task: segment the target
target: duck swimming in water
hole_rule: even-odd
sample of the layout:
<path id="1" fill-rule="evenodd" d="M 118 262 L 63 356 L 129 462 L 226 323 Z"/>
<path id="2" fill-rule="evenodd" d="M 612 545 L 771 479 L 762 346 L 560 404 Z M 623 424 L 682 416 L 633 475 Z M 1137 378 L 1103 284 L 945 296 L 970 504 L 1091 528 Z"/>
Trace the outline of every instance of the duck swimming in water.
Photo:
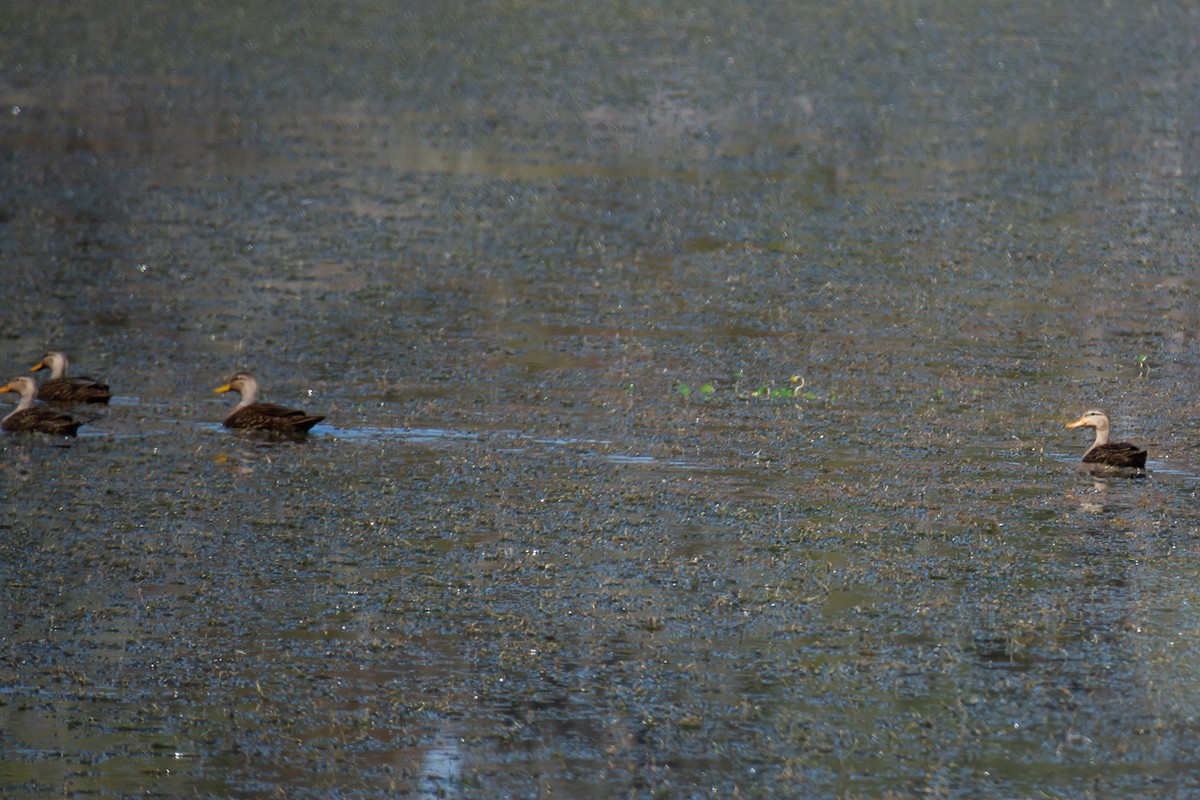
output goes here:
<path id="1" fill-rule="evenodd" d="M 37 397 L 43 401 L 65 403 L 92 403 L 107 404 L 112 396 L 107 385 L 95 379 L 85 376 L 68 377 L 66 374 L 68 363 L 66 355 L 58 351 L 50 351 L 30 371 L 36 371 L 46 368 L 50 369 L 50 378 L 39 387 Z"/>
<path id="2" fill-rule="evenodd" d="M 257 380 L 248 372 L 238 372 L 225 384 L 216 388 L 215 392 L 237 391 L 241 396 L 241 401 L 223 421 L 224 427 L 233 428 L 272 431 L 293 434 L 303 434 L 326 417 L 318 415 L 309 415 L 304 412 L 269 403 L 257 402 L 258 388 Z"/>
<path id="3" fill-rule="evenodd" d="M 1144 468 L 1147 457 L 1147 451 L 1128 443 L 1109 443 L 1111 427 L 1108 417 L 1101 411 L 1091 410 L 1064 427 L 1069 428 L 1089 427 L 1095 429 L 1095 439 L 1082 458 L 1082 463 L 1129 468 Z"/>
<path id="4" fill-rule="evenodd" d="M 22 376 L 13 379 L 6 385 L 0 388 L 0 393 L 9 392 L 17 392 L 21 397 L 16 409 L 0 420 L 0 428 L 12 432 L 38 432 L 71 436 L 75 436 L 79 427 L 84 423 L 64 413 L 40 406 L 34 406 L 37 389 L 35 382 L 29 377 Z"/>

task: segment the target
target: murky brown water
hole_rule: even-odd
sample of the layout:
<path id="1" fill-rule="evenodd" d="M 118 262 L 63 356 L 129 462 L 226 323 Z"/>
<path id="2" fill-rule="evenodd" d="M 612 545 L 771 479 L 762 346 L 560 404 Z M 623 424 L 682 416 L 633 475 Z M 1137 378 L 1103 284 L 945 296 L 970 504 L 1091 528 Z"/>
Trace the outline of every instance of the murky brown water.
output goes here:
<path id="1" fill-rule="evenodd" d="M 204 3 L 154 12 L 137 3 L 16 5 L 0 10 L 0 269 L 5 280 L 0 365 L 18 375 L 51 347 L 67 349 L 76 371 L 106 377 L 119 397 L 70 443 L 2 437 L 0 548 L 0 792 L 6 796 L 447 797 L 858 797 L 1191 796 L 1199 793 L 1200 617 L 1193 604 L 1200 568 L 1196 233 L 1196 13 L 1188 9 L 1073 3 L 679 4 L 363 3 Z M 257 371 L 271 399 L 329 415 L 302 443 L 232 435 L 218 427 L 231 402 L 210 390 L 243 366 Z M 1062 425 L 1094 405 L 1109 411 L 1119 436 L 1151 447 L 1149 477 L 1095 481 L 1075 468 L 1087 437 Z"/>

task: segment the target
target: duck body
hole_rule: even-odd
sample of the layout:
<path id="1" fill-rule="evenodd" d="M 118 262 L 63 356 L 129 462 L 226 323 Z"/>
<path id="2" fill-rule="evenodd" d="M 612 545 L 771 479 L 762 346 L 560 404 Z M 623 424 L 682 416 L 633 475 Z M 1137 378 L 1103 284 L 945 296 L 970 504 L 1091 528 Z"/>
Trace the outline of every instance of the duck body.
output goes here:
<path id="1" fill-rule="evenodd" d="M 50 378 L 38 388 L 37 398 L 47 402 L 66 403 L 88 403 L 107 404 L 112 396 L 107 384 L 87 376 L 66 376 L 68 363 L 65 354 L 58 351 L 50 351 L 30 371 L 37 371 L 47 367 L 51 372 Z"/>
<path id="2" fill-rule="evenodd" d="M 1145 467 L 1148 452 L 1128 443 L 1113 443 L 1091 448 L 1083 457 L 1082 462 L 1088 464 L 1097 464 L 1118 467 L 1128 467 L 1141 469 Z"/>
<path id="3" fill-rule="evenodd" d="M 274 404 L 257 401 L 258 389 L 257 381 L 250 373 L 238 372 L 227 383 L 213 390 L 219 393 L 236 390 L 241 396 L 241 401 L 223 421 L 223 426 L 228 428 L 267 431 L 292 434 L 303 434 L 326 417 L 322 415 L 310 415 L 303 411 Z"/>
<path id="4" fill-rule="evenodd" d="M 33 380 L 26 376 L 12 379 L 6 386 L 0 388 L 0 392 L 17 392 L 21 398 L 17 408 L 0 420 L 0 428 L 15 433 L 37 432 L 69 436 L 77 435 L 78 428 L 84 423 L 65 413 L 51 409 L 34 405 L 37 392 L 37 387 Z"/>
<path id="5" fill-rule="evenodd" d="M 1064 427 L 1068 428 L 1091 427 L 1096 431 L 1095 439 L 1082 458 L 1082 463 L 1122 468 L 1144 469 L 1147 457 L 1147 451 L 1129 443 L 1110 443 L 1111 426 L 1108 417 L 1101 411 L 1091 410 Z"/>
<path id="6" fill-rule="evenodd" d="M 88 403 L 107 404 L 112 397 L 108 385 L 84 376 L 48 380 L 39 387 L 37 397 L 43 401 L 65 403 Z"/>
<path id="7" fill-rule="evenodd" d="M 322 420 L 325 416 L 309 415 L 302 411 L 268 403 L 253 403 L 238 408 L 228 415 L 222 423 L 224 427 L 236 429 L 268 430 L 283 432 L 306 432 Z"/>

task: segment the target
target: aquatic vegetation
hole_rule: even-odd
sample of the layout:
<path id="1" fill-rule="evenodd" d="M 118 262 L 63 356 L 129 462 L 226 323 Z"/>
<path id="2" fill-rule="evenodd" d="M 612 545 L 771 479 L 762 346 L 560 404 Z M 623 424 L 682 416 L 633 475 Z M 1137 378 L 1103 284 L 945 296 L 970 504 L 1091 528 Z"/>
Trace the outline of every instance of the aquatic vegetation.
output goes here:
<path id="1" fill-rule="evenodd" d="M 688 400 L 694 392 L 691 386 L 685 383 L 681 383 L 676 387 L 676 391 L 683 399 Z M 712 383 L 703 383 L 697 389 L 702 399 L 714 394 L 716 390 Z"/>
<path id="2" fill-rule="evenodd" d="M 750 391 L 746 396 L 752 399 L 761 400 L 789 400 L 794 399 L 815 400 L 819 398 L 815 392 L 807 388 L 807 381 L 802 376 L 792 375 L 789 379 L 788 384 L 778 385 L 771 383 L 758 386 Z"/>
<path id="3" fill-rule="evenodd" d="M 768 385 L 764 385 L 752 390 L 748 395 L 753 398 L 781 398 L 785 396 L 790 396 L 790 391 L 784 387 L 776 387 Z"/>

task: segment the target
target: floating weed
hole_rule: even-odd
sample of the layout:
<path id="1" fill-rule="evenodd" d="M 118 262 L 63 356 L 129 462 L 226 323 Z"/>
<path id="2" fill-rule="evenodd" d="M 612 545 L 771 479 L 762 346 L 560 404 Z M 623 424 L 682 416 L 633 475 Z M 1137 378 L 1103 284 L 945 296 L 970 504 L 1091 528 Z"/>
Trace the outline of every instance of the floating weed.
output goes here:
<path id="1" fill-rule="evenodd" d="M 1148 356 L 1145 354 L 1139 354 L 1136 358 L 1139 368 L 1139 377 L 1145 377 L 1148 373 L 1150 369 L 1150 366 L 1148 362 Z"/>
<path id="2" fill-rule="evenodd" d="M 793 397 L 803 397 L 804 399 L 813 400 L 817 399 L 817 395 L 810 390 L 800 394 L 806 385 L 806 379 L 799 375 L 793 375 L 790 380 L 794 387 L 792 394 Z"/>
<path id="3" fill-rule="evenodd" d="M 772 383 L 760 385 L 744 394 L 739 392 L 738 397 L 760 400 L 793 400 L 797 399 L 810 400 L 819 400 L 819 395 L 807 386 L 807 382 L 805 378 L 799 375 L 792 375 L 786 385 L 777 385 Z M 834 395 L 830 395 L 825 398 L 826 403 L 834 402 Z"/>
<path id="4" fill-rule="evenodd" d="M 768 400 L 801 398 L 811 400 L 818 399 L 816 393 L 809 391 L 801 391 L 799 387 L 765 385 L 752 390 L 748 396 L 755 399 L 768 399 Z"/>
<path id="5" fill-rule="evenodd" d="M 694 391 L 689 384 L 681 383 L 676 386 L 676 393 L 680 395 L 684 400 L 689 400 Z M 699 394 L 701 398 L 706 398 L 714 394 L 716 390 L 712 383 L 703 383 L 696 390 Z"/>

